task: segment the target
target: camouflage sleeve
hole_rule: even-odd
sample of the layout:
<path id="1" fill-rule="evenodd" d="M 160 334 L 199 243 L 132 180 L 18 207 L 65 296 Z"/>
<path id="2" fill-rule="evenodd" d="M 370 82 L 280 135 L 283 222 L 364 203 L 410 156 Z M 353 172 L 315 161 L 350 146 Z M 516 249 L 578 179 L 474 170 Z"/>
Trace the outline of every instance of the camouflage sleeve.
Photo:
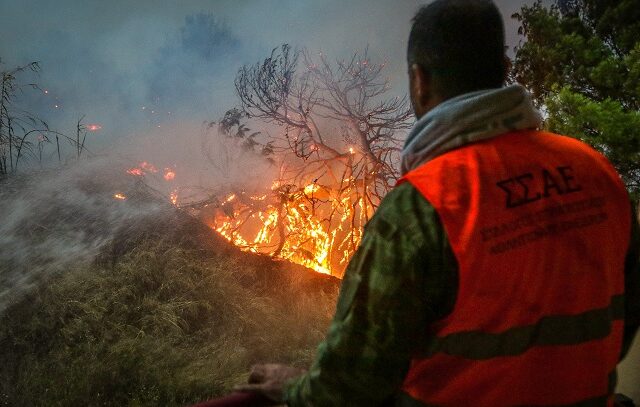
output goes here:
<path id="1" fill-rule="evenodd" d="M 388 194 L 365 229 L 361 244 L 348 266 L 342 285 L 335 316 L 325 340 L 319 346 L 316 358 L 307 374 L 288 383 L 284 393 L 288 406 L 327 406 L 331 405 L 368 406 L 378 405 L 395 396 L 407 372 L 412 354 L 420 343 L 429 323 L 448 314 L 454 305 L 457 282 L 456 264 L 441 224 L 433 208 L 409 183 L 404 183 Z"/>

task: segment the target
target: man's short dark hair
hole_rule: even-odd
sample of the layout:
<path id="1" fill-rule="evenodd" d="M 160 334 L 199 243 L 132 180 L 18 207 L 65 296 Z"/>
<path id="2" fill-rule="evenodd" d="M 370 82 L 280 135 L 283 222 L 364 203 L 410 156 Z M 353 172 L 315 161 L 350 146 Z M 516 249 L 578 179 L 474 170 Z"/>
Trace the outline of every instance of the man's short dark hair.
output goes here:
<path id="1" fill-rule="evenodd" d="M 438 0 L 420 9 L 414 18 L 408 45 L 408 65 L 418 64 L 434 79 L 437 93 L 443 96 L 449 97 L 476 90 L 500 87 L 504 84 L 505 66 L 504 54 L 505 50 L 504 27 L 501 14 L 493 2 L 489 0 Z"/>

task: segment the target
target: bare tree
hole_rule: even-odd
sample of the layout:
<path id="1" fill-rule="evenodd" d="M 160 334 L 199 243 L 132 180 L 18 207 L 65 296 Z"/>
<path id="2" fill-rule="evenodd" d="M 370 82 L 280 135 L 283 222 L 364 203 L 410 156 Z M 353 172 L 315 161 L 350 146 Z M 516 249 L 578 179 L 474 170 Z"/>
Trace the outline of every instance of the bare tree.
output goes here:
<path id="1" fill-rule="evenodd" d="M 299 52 L 292 51 L 290 45 L 285 45 L 273 50 L 270 57 L 258 64 L 241 68 L 236 78 L 235 84 L 243 109 L 249 116 L 284 128 L 284 134 L 270 137 L 269 142 L 276 153 L 290 152 L 302 161 L 300 165 L 302 170 L 291 179 L 296 183 L 310 174 L 319 171 L 326 172 L 335 186 L 350 177 L 355 182 L 359 182 L 361 195 L 367 199 L 367 204 L 375 207 L 397 178 L 397 155 L 400 151 L 400 141 L 398 133 L 409 128 L 411 115 L 407 98 L 384 98 L 389 89 L 388 80 L 383 77 L 385 65 L 370 62 L 367 49 L 361 55 L 356 53 L 348 60 L 338 60 L 332 65 L 322 53 L 315 56 L 306 50 Z M 344 172 L 336 171 L 335 162 L 343 163 Z M 300 58 L 305 66 L 298 72 Z"/>
<path id="2" fill-rule="evenodd" d="M 287 44 L 273 50 L 270 56 L 260 63 L 242 67 L 236 76 L 235 85 L 243 110 L 231 109 L 225 117 L 239 118 L 243 115 L 262 126 L 263 132 L 240 137 L 279 167 L 279 176 L 272 188 L 270 210 L 260 215 L 265 226 L 250 240 L 237 238 L 236 244 L 244 242 L 250 247 L 270 248 L 272 254 L 292 259 L 315 268 L 340 274 L 341 268 L 359 243 L 362 229 L 384 196 L 393 186 L 398 176 L 398 165 L 402 134 L 411 126 L 411 115 L 407 97 L 388 97 L 389 81 L 385 76 L 385 63 L 378 64 L 369 60 L 368 51 L 353 54 L 350 59 L 331 62 L 323 53 L 313 54 L 307 50 L 295 51 Z M 225 232 L 230 239 L 235 239 L 250 215 L 255 218 L 255 211 L 245 206 L 237 211 Z"/>

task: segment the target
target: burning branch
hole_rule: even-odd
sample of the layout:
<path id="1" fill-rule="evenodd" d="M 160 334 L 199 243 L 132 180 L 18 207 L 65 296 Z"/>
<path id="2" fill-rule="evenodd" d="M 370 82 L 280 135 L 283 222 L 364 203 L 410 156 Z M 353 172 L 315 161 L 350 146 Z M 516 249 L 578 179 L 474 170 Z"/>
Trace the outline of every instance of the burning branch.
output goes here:
<path id="1" fill-rule="evenodd" d="M 234 142 L 242 141 L 251 150 L 261 147 L 261 153 L 280 168 L 279 176 L 258 209 L 252 202 L 234 201 L 232 216 L 220 211 L 212 222 L 212 227 L 236 244 L 252 251 L 265 252 L 300 263 L 320 271 L 339 275 L 359 243 L 364 225 L 398 177 L 397 166 L 401 141 L 399 136 L 410 127 L 411 115 L 407 98 L 386 97 L 390 80 L 384 76 L 385 63 L 372 63 L 366 49 L 362 54 L 356 53 L 349 59 L 330 63 L 324 54 L 313 55 L 307 50 L 295 51 L 287 44 L 273 50 L 270 56 L 260 63 L 240 68 L 235 81 L 235 87 L 241 102 L 241 109 L 231 109 L 219 123 L 219 132 Z M 245 118 L 274 131 L 251 133 L 246 125 L 241 123 Z M 220 169 L 233 163 L 232 157 L 209 158 Z"/>

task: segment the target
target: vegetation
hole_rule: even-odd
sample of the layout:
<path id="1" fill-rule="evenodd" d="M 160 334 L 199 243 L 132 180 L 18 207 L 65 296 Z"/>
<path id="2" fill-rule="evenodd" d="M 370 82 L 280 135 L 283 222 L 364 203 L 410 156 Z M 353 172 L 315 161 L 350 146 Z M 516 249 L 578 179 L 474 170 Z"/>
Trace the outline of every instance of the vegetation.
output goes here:
<path id="1" fill-rule="evenodd" d="M 61 406 L 81 405 L 120 406 L 179 406 L 228 392 L 233 385 L 242 381 L 251 364 L 268 360 L 307 366 L 317 343 L 321 340 L 335 301 L 335 285 L 307 285 L 302 275 L 280 271 L 270 259 L 258 266 L 248 253 L 241 256 L 203 256 L 201 251 L 177 248 L 175 244 L 148 242 L 134 247 L 111 266 L 104 264 L 71 270 L 48 282 L 2 315 L 0 323 L 0 405 Z M 277 278 L 278 273 L 288 275 L 286 281 Z M 264 272 L 271 275 L 270 279 L 259 278 Z M 280 280 L 273 287 L 267 282 Z"/>
<path id="2" fill-rule="evenodd" d="M 208 123 L 209 129 L 217 125 L 219 136 L 212 145 L 234 145 L 233 150 L 223 147 L 203 149 L 209 161 L 224 176 L 229 176 L 228 165 L 235 162 L 238 153 L 252 152 L 276 168 L 271 190 L 262 198 L 251 201 L 235 199 L 228 215 L 228 226 L 224 231 L 228 237 L 246 248 L 285 258 L 322 272 L 341 276 L 349 257 L 359 244 L 363 228 L 385 195 L 394 185 L 399 175 L 398 166 L 402 140 L 413 119 L 407 97 L 389 96 L 389 81 L 385 74 L 385 63 L 376 63 L 369 58 L 368 51 L 354 54 L 346 60 L 330 61 L 323 53 L 313 54 L 307 50 L 296 51 L 286 44 L 273 50 L 270 56 L 254 65 L 245 65 L 239 70 L 235 80 L 236 92 L 240 100 L 240 107 L 228 110 L 221 121 Z M 266 227 L 252 225 L 255 217 L 268 220 Z M 247 191 L 232 191 L 237 197 Z M 249 127 L 262 129 L 253 132 Z"/>
<path id="3" fill-rule="evenodd" d="M 152 223 L 142 225 L 126 219 L 127 226 L 93 261 L 72 263 L 68 270 L 42 281 L 0 314 L 0 406 L 124 406 L 179 406 L 224 394 L 244 379 L 252 363 L 272 361 L 307 367 L 334 311 L 337 281 L 272 258 L 239 251 L 215 235 L 210 229 L 171 207 L 172 216 L 152 214 Z M 262 214 L 273 240 L 265 239 L 273 255 L 289 250 L 289 258 L 308 258 L 308 265 L 329 268 L 339 261 L 317 259 L 317 242 L 336 242 L 335 252 L 353 252 L 364 224 L 385 193 L 394 185 L 400 134 L 410 126 L 410 111 L 406 98 L 388 98 L 383 64 L 373 64 L 365 52 L 345 61 L 328 62 L 326 56 L 294 51 L 286 44 L 258 64 L 240 68 L 235 83 L 241 106 L 228 112 L 218 123 L 207 123 L 207 129 L 216 129 L 225 143 L 217 150 L 210 147 L 221 139 L 205 140 L 202 152 L 223 176 L 230 179 L 230 169 L 243 152 L 251 151 L 281 170 L 269 196 L 229 195 L 217 202 L 236 232 L 257 211 Z M 587 0 L 561 0 L 549 8 L 539 1 L 515 14 L 526 41 L 518 47 L 511 76 L 529 88 L 546 114 L 546 125 L 550 130 L 584 139 L 609 157 L 634 193 L 640 194 L 640 0 L 605 1 Z M 0 177 L 15 173 L 25 156 L 41 161 L 45 145 L 55 145 L 59 161 L 61 139 L 73 144 L 78 159 L 85 149 L 86 128 L 78 121 L 74 139 L 53 131 L 17 103 L 23 89 L 39 87 L 19 82 L 23 74 L 40 70 L 34 63 L 0 73 Z M 70 223 L 53 200 L 49 209 L 32 218 L 38 228 L 22 228 L 34 241 L 60 232 L 57 222 Z M 108 218 L 93 205 L 91 215 L 101 219 L 95 228 L 77 216 L 81 236 L 104 233 Z M 210 198 L 184 208 L 201 210 L 212 202 Z M 190 224 L 189 228 L 178 227 L 177 220 Z M 98 193 L 92 189 L 85 196 L 91 198 Z M 110 198 L 114 191 L 99 193 Z M 263 131 L 251 131 L 257 124 Z"/>
<path id="4" fill-rule="evenodd" d="M 18 102 L 20 97 L 26 89 L 41 90 L 36 83 L 25 83 L 21 81 L 21 76 L 29 72 L 36 74 L 40 72 L 40 66 L 38 62 L 31 63 L 8 70 L 0 70 L 0 178 L 17 172 L 21 161 L 27 158 L 36 159 L 41 165 L 43 160 L 43 153 L 45 146 L 55 143 L 58 161 L 62 161 L 60 141 L 66 141 L 74 147 L 78 160 L 85 149 L 86 129 L 82 122 L 82 118 L 78 120 L 76 140 L 64 134 L 50 129 L 47 123 L 31 112 L 21 107 Z"/>
<path id="5" fill-rule="evenodd" d="M 395 183 L 398 175 L 395 163 L 399 155 L 402 132 L 410 127 L 412 116 L 406 96 L 402 98 L 388 96 L 389 84 L 385 76 L 385 64 L 370 60 L 367 49 L 362 53 L 354 53 L 350 59 L 330 62 L 324 54 L 313 55 L 308 51 L 296 52 L 285 44 L 260 63 L 240 68 L 235 81 L 236 89 L 244 114 L 263 123 L 273 123 L 283 130 L 282 134 L 269 136 L 266 145 L 271 153 L 278 153 L 281 162 L 284 154 L 291 154 L 299 160 L 290 176 L 292 183 L 299 184 L 325 174 L 323 181 L 335 189 L 346 188 L 344 180 L 352 178 L 363 184 L 358 194 L 366 198 L 367 204 L 374 206 Z M 335 169 L 337 162 L 343 165 Z"/>
<path id="6" fill-rule="evenodd" d="M 587 0 L 560 0 L 548 8 L 538 1 L 531 6 L 525 6 L 515 16 L 521 23 L 520 32 L 527 40 L 517 49 L 512 76 L 532 91 L 538 105 L 543 106 L 547 114 L 546 126 L 552 131 L 577 137 L 589 143 L 608 157 L 620 173 L 631 191 L 637 195 L 640 191 L 640 0 L 609 1 Z"/>

